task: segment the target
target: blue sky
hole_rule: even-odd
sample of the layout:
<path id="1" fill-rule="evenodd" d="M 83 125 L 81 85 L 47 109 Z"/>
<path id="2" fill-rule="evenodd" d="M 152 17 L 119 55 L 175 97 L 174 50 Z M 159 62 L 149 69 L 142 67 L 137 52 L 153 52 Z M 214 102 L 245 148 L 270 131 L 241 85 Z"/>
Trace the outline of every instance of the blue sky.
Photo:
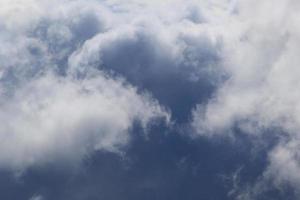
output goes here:
<path id="1" fill-rule="evenodd" d="M 300 199 L 300 166 L 299 147 L 300 109 L 299 50 L 299 3 L 293 0 L 280 1 L 275 3 L 271 0 L 168 0 L 164 1 L 126 0 L 1 0 L 0 8 L 0 122 L 0 199 L 14 200 L 103 200 L 177 199 L 192 200 L 198 199 L 209 200 L 263 200 Z"/>

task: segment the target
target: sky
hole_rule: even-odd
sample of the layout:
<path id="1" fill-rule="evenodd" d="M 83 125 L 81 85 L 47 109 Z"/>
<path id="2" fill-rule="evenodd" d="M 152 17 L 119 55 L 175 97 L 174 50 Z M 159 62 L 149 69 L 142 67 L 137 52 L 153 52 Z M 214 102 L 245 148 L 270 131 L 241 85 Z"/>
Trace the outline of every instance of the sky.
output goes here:
<path id="1" fill-rule="evenodd" d="M 60 0 L 0 0 L 0 199 L 7 200 L 218 200 L 295 200 L 300 198 L 300 67 L 300 13 L 300 2 L 293 0 L 277 1 L 267 0 Z"/>

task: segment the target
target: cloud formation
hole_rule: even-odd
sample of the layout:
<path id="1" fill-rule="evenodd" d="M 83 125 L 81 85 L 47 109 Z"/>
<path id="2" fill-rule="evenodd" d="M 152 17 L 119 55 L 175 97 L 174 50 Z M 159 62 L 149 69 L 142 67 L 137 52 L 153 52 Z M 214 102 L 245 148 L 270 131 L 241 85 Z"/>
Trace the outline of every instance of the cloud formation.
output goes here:
<path id="1" fill-rule="evenodd" d="M 259 136 L 266 134 L 265 129 L 282 131 L 279 141 L 269 153 L 269 164 L 262 176 L 264 180 L 271 180 L 277 188 L 287 182 L 299 191 L 300 177 L 294 175 L 300 171 L 299 147 L 300 107 L 298 68 L 300 62 L 298 54 L 299 30 L 298 14 L 299 4 L 296 0 L 288 0 L 275 3 L 270 0 L 253 1 L 249 0 L 219 0 L 181 1 L 171 0 L 163 3 L 156 1 L 131 1 L 65 0 L 61 1 L 33 0 L 2 0 L 0 4 L 0 41 L 2 45 L 0 52 L 0 118 L 4 125 L 0 129 L 0 166 L 17 169 L 59 158 L 78 159 L 94 150 L 118 151 L 120 147 L 127 144 L 130 137 L 129 130 L 137 120 L 144 127 L 155 118 L 170 118 L 170 114 L 161 105 L 168 107 L 173 111 L 183 112 L 179 107 L 185 107 L 191 115 L 191 125 L 196 134 L 204 136 L 234 135 L 234 130 L 238 129 L 247 134 Z"/>
<path id="2" fill-rule="evenodd" d="M 209 136 L 227 133 L 234 134 L 233 128 L 237 128 L 248 134 L 259 136 L 265 133 L 266 129 L 280 129 L 283 133 L 279 143 L 269 154 L 269 165 L 264 174 L 265 179 L 273 179 L 272 183 L 277 186 L 289 182 L 296 190 L 300 191 L 298 173 L 300 168 L 299 161 L 299 133 L 300 123 L 299 110 L 300 106 L 299 85 L 299 39 L 298 11 L 300 4 L 295 0 L 282 1 L 277 4 L 269 0 L 257 1 L 236 1 L 235 12 L 223 21 L 225 25 L 232 29 L 228 30 L 233 36 L 224 35 L 224 63 L 229 78 L 220 86 L 212 99 L 206 104 L 200 104 L 193 112 L 194 119 L 192 125 L 198 133 Z"/>
<path id="3" fill-rule="evenodd" d="M 45 75 L 29 82 L 16 90 L 12 96 L 2 98 L 0 109 L 0 117 L 3 124 L 0 129 L 1 141 L 1 150 L 0 159 L 3 167 L 6 165 L 15 167 L 26 166 L 45 160 L 46 163 L 49 158 L 61 157 L 67 159 L 74 157 L 81 157 L 90 151 L 95 150 L 101 150 L 118 151 L 118 147 L 127 143 L 129 138 L 128 131 L 134 121 L 139 120 L 145 129 L 148 122 L 155 117 L 168 117 L 168 114 L 153 100 L 145 95 L 139 95 L 134 87 L 125 84 L 121 81 L 108 78 L 101 74 L 93 75 L 97 77 L 80 80 L 75 80 L 71 78 L 60 78 L 54 75 Z"/>
<path id="4" fill-rule="evenodd" d="M 84 66 L 86 73 L 80 76 L 75 73 L 69 71 L 68 60 L 69 56 L 87 40 L 105 29 L 106 27 L 101 5 L 95 1 L 86 2 L 80 1 L 60 1 L 56 4 L 46 1 L 1 1 L 0 18 L 1 26 L 0 40 L 3 45 L 0 52 L 1 61 L 0 76 L 0 117 L 2 124 L 0 130 L 1 145 L 0 162 L 0 167 L 18 170 L 22 170 L 30 166 L 59 160 L 76 161 L 96 150 L 103 150 L 117 152 L 130 141 L 130 129 L 135 122 L 140 123 L 142 127 L 146 129 L 149 122 L 156 118 L 163 118 L 168 122 L 169 114 L 163 107 L 146 92 L 138 92 L 136 88 L 128 83 L 122 78 L 118 76 L 112 76 L 108 73 L 93 69 L 88 65 Z"/>
<path id="5" fill-rule="evenodd" d="M 167 107 L 172 100 L 172 109 L 178 107 L 177 98 L 172 98 L 173 94 L 184 101 L 183 93 L 175 87 L 181 87 L 183 92 L 187 91 L 192 92 L 189 86 L 206 77 L 212 77 L 212 84 L 218 82 L 216 77 L 221 49 L 221 43 L 218 39 L 218 34 L 208 28 L 199 25 L 206 20 L 201 11 L 200 6 L 192 2 L 174 7 L 175 11 L 169 13 L 164 11 L 168 4 L 112 1 L 80 0 L 70 1 L 24 0 L 5 0 L 0 2 L 0 39 L 2 46 L 0 53 L 1 64 L 0 71 L 0 117 L 3 124 L 0 130 L 1 144 L 0 167 L 20 169 L 58 157 L 79 159 L 92 150 L 101 149 L 117 151 L 117 147 L 127 144 L 129 136 L 128 131 L 137 119 L 145 128 L 152 118 L 170 118 L 169 114 L 157 101 L 163 102 Z M 193 105 L 188 105 L 185 112 Z M 152 98 L 150 92 L 157 100 Z"/>

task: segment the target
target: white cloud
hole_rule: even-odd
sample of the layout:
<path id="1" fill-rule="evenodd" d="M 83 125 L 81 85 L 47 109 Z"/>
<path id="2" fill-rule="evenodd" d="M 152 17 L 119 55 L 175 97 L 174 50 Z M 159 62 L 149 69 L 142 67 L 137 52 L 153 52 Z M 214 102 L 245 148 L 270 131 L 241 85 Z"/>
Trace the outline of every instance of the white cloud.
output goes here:
<path id="1" fill-rule="evenodd" d="M 145 92 L 138 92 L 136 88 L 122 79 L 92 68 L 92 66 L 86 65 L 86 75 L 79 77 L 73 73 L 69 73 L 68 57 L 89 39 L 106 30 L 110 21 L 115 17 L 108 17 L 111 13 L 104 3 L 97 1 L 50 1 L 36 0 L 16 1 L 0 1 L 0 28 L 4 31 L 0 31 L 0 39 L 2 46 L 0 53 L 0 119 L 1 123 L 0 132 L 0 168 L 7 168 L 15 170 L 23 170 L 30 166 L 59 161 L 64 162 L 80 160 L 84 156 L 96 150 L 101 150 L 117 152 L 130 141 L 130 129 L 135 122 L 139 122 L 143 128 L 147 130 L 148 123 L 155 118 L 163 118 L 169 121 L 169 113 L 155 100 Z"/>
<path id="2" fill-rule="evenodd" d="M 94 77 L 81 80 L 75 80 L 71 78 L 61 78 L 54 75 L 46 75 L 30 81 L 26 84 L 22 86 L 10 97 L 6 97 L 2 96 L 0 108 L 0 117 L 2 124 L 0 129 L 1 147 L 0 159 L 1 167 L 12 167 L 17 169 L 40 163 L 51 161 L 60 158 L 67 160 L 79 159 L 88 153 L 94 150 L 99 150 L 118 151 L 120 146 L 126 145 L 130 136 L 128 132 L 131 126 L 134 121 L 140 121 L 145 128 L 150 120 L 155 117 L 164 117 L 168 118 L 168 114 L 153 100 L 149 97 L 137 93 L 136 89 L 129 85 L 125 85 L 121 80 L 117 80 L 105 77 L 106 76 L 100 73 Z"/>
<path id="3" fill-rule="evenodd" d="M 300 50 L 299 43 L 300 39 L 299 34 L 300 29 L 299 22 L 299 2 L 291 0 L 281 1 L 275 4 L 270 0 L 255 1 L 247 0 L 237 1 L 235 13 L 224 20 L 225 26 L 223 30 L 231 34 L 231 36 L 224 34 L 224 65 L 229 77 L 225 83 L 219 87 L 213 98 L 206 104 L 198 105 L 194 112 L 192 125 L 199 134 L 211 136 L 218 134 L 231 134 L 232 127 L 237 126 L 246 133 L 260 135 L 265 128 L 280 128 L 288 135 L 287 142 L 282 140 L 270 153 L 270 164 L 264 176 L 272 177 L 274 182 L 290 182 L 296 190 L 300 190 L 299 185 L 300 177 L 298 176 L 300 159 L 297 155 L 299 154 L 300 102 L 299 88 L 300 90 L 299 67 L 300 61 L 299 56 Z M 228 31 L 227 27 L 234 27 Z"/>
<path id="4" fill-rule="evenodd" d="M 257 119 L 262 125 L 266 124 L 270 125 L 274 121 L 278 122 L 283 118 L 290 118 L 298 121 L 297 104 L 299 98 L 296 92 L 299 84 L 297 78 L 299 60 L 297 54 L 299 50 L 297 45 L 299 28 L 296 24 L 295 20 L 296 10 L 291 6 L 298 6 L 292 1 L 285 1 L 282 6 L 275 5 L 270 1 L 265 0 L 253 7 L 248 1 L 242 1 L 238 15 L 231 18 L 236 18 L 235 23 L 238 34 L 233 33 L 237 38 L 234 39 L 224 36 L 227 52 L 224 56 L 226 63 L 226 68 L 227 72 L 230 77 L 219 89 L 215 96 L 208 104 L 204 110 L 200 112 L 195 112 L 195 118 L 205 118 L 203 126 L 212 127 L 210 128 L 231 126 L 235 122 L 239 120 L 247 120 L 250 118 L 258 117 Z M 254 14 L 249 12 L 255 8 L 259 8 L 255 12 L 255 17 L 249 17 Z M 272 10 L 275 14 L 265 13 L 267 9 Z M 282 121 L 281 125 L 287 126 L 286 121 Z M 199 110 L 204 108 L 199 106 Z M 200 124 L 202 119 L 199 119 Z"/>
<path id="5" fill-rule="evenodd" d="M 300 121 L 299 111 L 300 107 L 299 55 L 299 3 L 294 0 L 276 2 L 269 0 L 254 1 L 248 0 L 231 1 L 223 0 L 180 1 L 172 0 L 163 3 L 156 1 L 117 1 L 76 0 L 72 1 L 20 0 L 2 0 L 0 4 L 0 41 L 2 45 L 0 52 L 0 117 L 4 125 L 0 127 L 0 167 L 10 167 L 17 169 L 61 158 L 76 160 L 96 149 L 118 151 L 118 147 L 126 145 L 130 136 L 128 132 L 135 120 L 140 120 L 145 127 L 155 117 L 168 117 L 167 112 L 154 100 L 148 96 L 140 93 L 126 81 L 111 77 L 103 71 L 112 69 L 121 72 L 133 70 L 133 75 L 142 79 L 145 71 L 154 72 L 151 81 L 155 81 L 157 75 L 169 76 L 172 72 L 182 73 L 190 82 L 207 76 L 219 87 L 214 96 L 205 104 L 200 104 L 193 112 L 192 125 L 198 134 L 211 135 L 231 132 L 232 127 L 237 125 L 246 133 L 259 135 L 264 128 L 279 127 L 289 135 L 288 141 L 283 141 L 269 154 L 270 164 L 265 173 L 267 178 L 277 176 L 276 182 L 290 182 L 298 189 L 300 177 L 292 175 L 299 171 L 298 144 Z M 222 85 L 216 78 L 223 77 L 224 70 L 229 78 Z M 121 56 L 127 58 L 120 66 L 116 67 Z M 284 171 L 283 163 L 288 163 L 289 171 Z M 129 80 L 128 74 L 120 72 Z"/>

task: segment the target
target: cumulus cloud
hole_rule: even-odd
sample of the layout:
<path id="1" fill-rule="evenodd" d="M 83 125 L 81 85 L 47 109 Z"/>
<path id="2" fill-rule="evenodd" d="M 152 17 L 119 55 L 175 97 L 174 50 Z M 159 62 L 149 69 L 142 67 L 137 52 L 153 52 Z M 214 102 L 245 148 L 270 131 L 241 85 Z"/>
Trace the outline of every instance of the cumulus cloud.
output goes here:
<path id="1" fill-rule="evenodd" d="M 0 162 L 0 168 L 7 168 L 17 170 L 22 170 L 33 165 L 61 160 L 70 161 L 76 161 L 95 150 L 103 150 L 117 152 L 130 141 L 130 129 L 135 122 L 140 123 L 145 130 L 151 120 L 157 118 L 169 119 L 169 114 L 151 95 L 146 92 L 141 92 L 122 78 L 93 68 L 91 65 L 84 65 L 86 74 L 80 76 L 69 69 L 68 61 L 70 55 L 78 49 L 88 40 L 107 29 L 110 20 L 108 8 L 97 1 L 37 1 L 33 0 L 23 1 L 1 1 L 0 16 L 1 25 L 0 39 L 2 46 L 0 53 L 0 116 L 2 124 L 0 130 L 1 145 Z"/>
<path id="2" fill-rule="evenodd" d="M 269 165 L 263 176 L 275 178 L 274 182 L 278 183 L 288 182 L 298 188 L 300 177 L 292 175 L 299 171 L 299 133 L 300 119 L 299 112 L 300 106 L 298 68 L 300 62 L 298 54 L 299 30 L 298 15 L 299 3 L 294 0 L 287 0 L 274 3 L 270 0 L 253 1 L 249 0 L 236 0 L 164 1 L 132 1 L 65 0 L 61 1 L 33 0 L 2 0 L 0 4 L 0 41 L 2 45 L 0 52 L 0 117 L 3 124 L 0 129 L 0 167 L 24 168 L 33 164 L 60 158 L 78 159 L 90 152 L 99 149 L 118 151 L 119 147 L 127 144 L 130 136 L 128 131 L 137 119 L 144 128 L 155 117 L 169 118 L 169 114 L 159 103 L 172 107 L 184 107 L 185 99 L 198 98 L 186 96 L 184 92 L 192 89 L 195 94 L 205 93 L 207 99 L 202 99 L 192 112 L 192 126 L 197 134 L 209 136 L 227 133 L 233 134 L 233 128 L 237 128 L 248 134 L 261 135 L 267 128 L 279 128 L 285 133 L 278 145 L 269 152 Z M 217 88 L 211 99 L 200 87 L 203 82 Z M 283 170 L 285 163 L 290 170 Z M 180 102 L 173 105 L 172 100 Z"/>
<path id="3" fill-rule="evenodd" d="M 136 89 L 128 85 L 127 86 L 119 80 L 110 79 L 98 73 L 95 77 L 82 80 L 75 80 L 71 78 L 62 78 L 52 75 L 46 75 L 31 81 L 23 86 L 18 88 L 12 96 L 6 97 L 2 97 L 0 109 L 0 117 L 3 124 L 0 129 L 1 145 L 1 152 L 0 159 L 3 166 L 23 167 L 43 161 L 47 162 L 49 158 L 61 157 L 65 159 L 80 157 L 93 150 L 102 150 L 117 151 L 119 147 L 128 142 L 128 131 L 134 121 L 139 120 L 145 128 L 150 119 L 156 117 L 168 117 L 162 108 L 153 100 L 149 97 L 137 94 Z"/>
<path id="4" fill-rule="evenodd" d="M 272 177 L 276 186 L 288 182 L 299 191 L 299 177 L 297 176 L 299 168 L 299 129 L 300 125 L 299 116 L 300 99 L 299 92 L 299 46 L 299 25 L 298 21 L 299 15 L 298 11 L 300 4 L 296 1 L 291 0 L 278 2 L 277 4 L 270 0 L 250 1 L 236 1 L 235 11 L 223 21 L 226 27 L 230 27 L 231 36 L 224 34 L 224 61 L 228 79 L 219 87 L 214 96 L 207 104 L 199 104 L 193 112 L 193 120 L 192 125 L 199 134 L 212 136 L 227 133 L 232 134 L 233 128 L 238 128 L 245 133 L 260 136 L 267 128 L 279 128 L 286 134 L 276 147 L 269 154 L 269 165 L 263 177 Z"/>
<path id="5" fill-rule="evenodd" d="M 219 15 L 217 10 L 211 13 L 205 10 L 211 6 L 207 1 L 198 2 L 194 1 L 163 2 L 159 3 L 142 1 L 138 2 L 132 1 L 108 1 L 107 7 L 111 22 L 106 30 L 99 33 L 82 44 L 81 48 L 76 49 L 68 58 L 68 73 L 78 76 L 84 76 L 87 70 L 91 68 L 99 70 L 110 71 L 123 76 L 131 83 L 140 89 L 149 91 L 162 105 L 169 107 L 172 112 L 172 119 L 177 121 L 186 122 L 191 109 L 195 103 L 207 99 L 213 88 L 223 80 L 224 76 L 222 65 L 222 59 L 223 43 L 220 32 L 218 32 L 218 22 L 213 22 L 210 27 L 211 18 L 215 18 Z M 216 7 L 222 7 L 218 2 Z"/>
<path id="6" fill-rule="evenodd" d="M 193 83 L 204 77 L 214 76 L 221 49 L 221 42 L 218 37 L 219 34 L 212 29 L 200 24 L 207 20 L 201 10 L 200 6 L 191 1 L 187 5 L 181 1 L 180 6 L 174 6 L 174 12 L 164 12 L 170 4 L 126 2 L 121 1 L 69 0 L 58 1 L 36 0 L 5 0 L 0 2 L 0 41 L 2 45 L 0 52 L 0 117 L 3 124 L 0 129 L 1 144 L 0 167 L 22 169 L 32 165 L 55 160 L 59 158 L 76 160 L 94 150 L 101 149 L 117 152 L 119 147 L 127 144 L 130 137 L 128 132 L 134 122 L 139 121 L 144 128 L 154 118 L 160 117 L 169 119 L 169 113 L 157 102 L 163 99 L 167 99 L 164 103 L 173 98 L 170 94 L 175 92 L 180 93 L 176 86 L 169 92 L 170 85 L 180 83 L 183 90 L 187 90 L 186 82 Z M 148 90 L 158 101 L 149 96 Z"/>

